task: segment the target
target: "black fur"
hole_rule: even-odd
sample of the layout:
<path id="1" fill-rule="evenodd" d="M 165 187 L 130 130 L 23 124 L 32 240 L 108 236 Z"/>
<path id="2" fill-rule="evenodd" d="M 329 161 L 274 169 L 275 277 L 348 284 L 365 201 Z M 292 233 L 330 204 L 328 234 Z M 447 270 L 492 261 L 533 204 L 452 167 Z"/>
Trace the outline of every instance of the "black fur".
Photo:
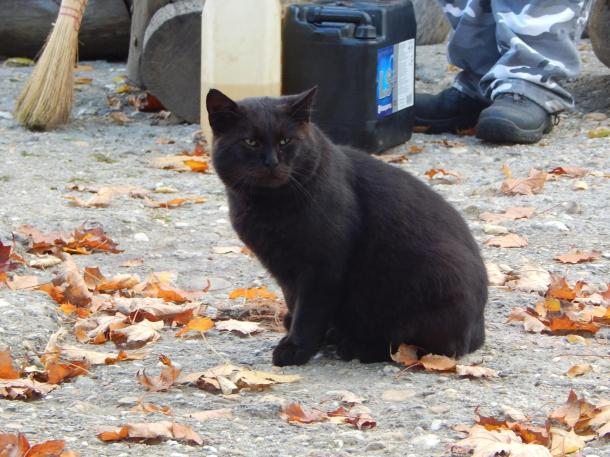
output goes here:
<path id="1" fill-rule="evenodd" d="M 315 88 L 306 93 L 291 97 L 246 99 L 236 104 L 219 91 L 211 90 L 207 97 L 208 112 L 214 133 L 213 161 L 216 171 L 226 186 L 232 224 L 238 235 L 272 274 L 282 288 L 289 312 L 285 321 L 287 333 L 273 352 L 273 363 L 280 366 L 306 363 L 325 343 L 336 342 L 338 354 L 345 360 L 357 358 L 364 362 L 387 360 L 400 343 L 414 344 L 426 352 L 458 356 L 476 350 L 484 342 L 484 309 L 487 298 L 487 276 L 478 248 L 463 219 L 442 197 L 408 173 L 351 148 L 335 145 L 308 119 Z"/>

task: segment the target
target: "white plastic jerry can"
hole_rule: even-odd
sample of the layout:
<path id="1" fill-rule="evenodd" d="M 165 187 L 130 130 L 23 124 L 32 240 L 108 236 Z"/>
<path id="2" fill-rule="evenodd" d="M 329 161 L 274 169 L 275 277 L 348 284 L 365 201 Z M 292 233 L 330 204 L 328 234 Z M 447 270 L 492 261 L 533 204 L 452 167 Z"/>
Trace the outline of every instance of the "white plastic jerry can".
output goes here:
<path id="1" fill-rule="evenodd" d="M 206 96 L 210 88 L 218 89 L 235 100 L 256 96 L 279 96 L 281 92 L 281 6 L 279 0 L 206 0 L 203 10 L 202 21 L 201 96 L 201 125 L 205 136 L 211 146 L 212 135 L 206 108 Z"/>

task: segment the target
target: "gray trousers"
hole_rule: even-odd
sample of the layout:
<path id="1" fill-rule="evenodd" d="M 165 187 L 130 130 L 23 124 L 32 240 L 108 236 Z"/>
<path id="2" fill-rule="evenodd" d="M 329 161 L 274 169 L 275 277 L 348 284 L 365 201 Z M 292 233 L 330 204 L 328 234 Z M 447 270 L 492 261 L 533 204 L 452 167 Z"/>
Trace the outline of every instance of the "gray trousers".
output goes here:
<path id="1" fill-rule="evenodd" d="M 525 96 L 540 105 L 549 113 L 555 113 L 574 106 L 573 96 L 558 84 L 560 80 L 577 75 L 580 70 L 580 60 L 576 44 L 585 26 L 592 0 L 439 0 L 443 9 L 453 28 L 448 47 L 448 56 L 451 63 L 462 69 L 455 79 L 454 87 L 473 98 L 491 100 L 503 93 L 515 93 Z"/>

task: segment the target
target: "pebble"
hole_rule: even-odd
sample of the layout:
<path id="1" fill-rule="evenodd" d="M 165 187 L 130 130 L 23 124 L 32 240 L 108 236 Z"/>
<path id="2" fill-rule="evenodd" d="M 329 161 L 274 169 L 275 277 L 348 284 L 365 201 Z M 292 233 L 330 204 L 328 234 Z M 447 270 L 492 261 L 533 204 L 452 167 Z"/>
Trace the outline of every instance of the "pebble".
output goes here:
<path id="1" fill-rule="evenodd" d="M 391 365 L 385 365 L 383 369 L 383 373 L 388 374 L 393 374 L 398 373 L 401 369 L 398 367 Z"/>
<path id="2" fill-rule="evenodd" d="M 0 299 L 0 308 L 8 307 L 12 306 L 7 301 Z"/>
<path id="3" fill-rule="evenodd" d="M 418 436 L 414 438 L 410 441 L 414 446 L 424 449 L 431 449 L 437 446 L 440 442 L 440 438 L 433 434 L 426 434 L 424 435 Z"/>
<path id="4" fill-rule="evenodd" d="M 437 431 L 441 429 L 443 425 L 443 421 L 436 419 L 434 420 L 433 420 L 430 426 L 430 430 L 433 431 Z"/>
<path id="5" fill-rule="evenodd" d="M 133 237 L 135 241 L 144 242 L 148 242 L 150 241 L 148 236 L 144 233 L 142 232 L 138 232 L 133 235 Z"/>
<path id="6" fill-rule="evenodd" d="M 570 230 L 566 224 L 562 222 L 558 221 L 546 221 L 541 224 L 540 225 L 545 228 L 552 229 L 565 232 L 569 232 Z"/>
<path id="7" fill-rule="evenodd" d="M 340 438 L 345 444 L 350 445 L 358 444 L 362 443 L 366 441 L 366 437 L 365 437 L 363 432 L 358 430 L 354 430 L 352 431 L 347 431 L 340 434 Z"/>
<path id="8" fill-rule="evenodd" d="M 375 441 L 370 443 L 366 446 L 365 451 L 369 452 L 382 450 L 386 449 L 386 445 L 382 442 L 378 441 Z"/>
<path id="9" fill-rule="evenodd" d="M 509 233 L 509 231 L 506 227 L 498 225 L 490 224 L 485 224 L 483 227 L 483 231 L 487 234 L 494 235 L 498 235 L 505 234 Z"/>

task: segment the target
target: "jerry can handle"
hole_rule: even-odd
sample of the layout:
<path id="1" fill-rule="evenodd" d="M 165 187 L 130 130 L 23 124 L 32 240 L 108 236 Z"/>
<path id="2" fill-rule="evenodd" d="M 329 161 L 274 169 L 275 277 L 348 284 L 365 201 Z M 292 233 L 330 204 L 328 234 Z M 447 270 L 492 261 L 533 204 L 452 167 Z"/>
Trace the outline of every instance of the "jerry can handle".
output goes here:
<path id="1" fill-rule="evenodd" d="M 352 23 L 357 24 L 355 37 L 363 39 L 372 39 L 376 38 L 376 29 L 372 22 L 371 16 L 365 12 L 347 8 L 333 7 L 308 7 L 306 15 L 307 21 L 311 23 L 329 22 L 348 23 Z"/>

